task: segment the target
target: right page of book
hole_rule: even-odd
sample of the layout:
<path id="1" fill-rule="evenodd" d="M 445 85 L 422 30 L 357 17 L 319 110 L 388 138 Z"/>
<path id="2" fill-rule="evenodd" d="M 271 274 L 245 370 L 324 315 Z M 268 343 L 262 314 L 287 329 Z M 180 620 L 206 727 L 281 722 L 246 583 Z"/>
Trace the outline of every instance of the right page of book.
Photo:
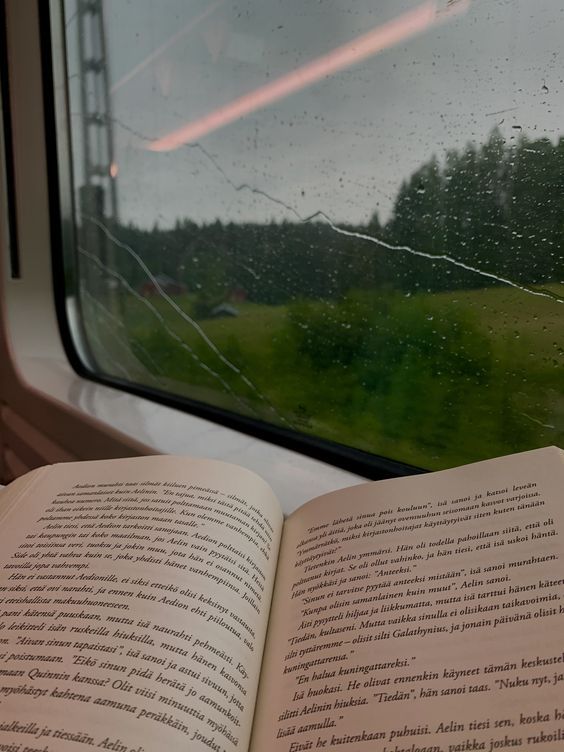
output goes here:
<path id="1" fill-rule="evenodd" d="M 309 502 L 286 521 L 252 740 L 251 751 L 296 752 L 325 749 L 353 752 L 460 752 L 468 750 L 560 750 L 564 748 L 564 454 L 554 447 L 426 475 L 367 484 L 336 492 Z"/>

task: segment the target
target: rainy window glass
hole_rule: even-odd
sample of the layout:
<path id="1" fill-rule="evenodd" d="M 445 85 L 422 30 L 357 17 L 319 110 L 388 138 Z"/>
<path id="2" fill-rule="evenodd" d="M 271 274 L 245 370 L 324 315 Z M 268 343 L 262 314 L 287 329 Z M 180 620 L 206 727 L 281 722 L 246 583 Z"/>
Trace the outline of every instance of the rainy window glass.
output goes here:
<path id="1" fill-rule="evenodd" d="M 564 161 L 563 7 L 560 0 L 423 0 L 343 1 L 339 0 L 135 0 L 68 0 L 64 3 L 73 170 L 76 246 L 67 250 L 69 305 L 80 314 L 84 358 L 100 374 L 430 469 L 563 441 Z"/>

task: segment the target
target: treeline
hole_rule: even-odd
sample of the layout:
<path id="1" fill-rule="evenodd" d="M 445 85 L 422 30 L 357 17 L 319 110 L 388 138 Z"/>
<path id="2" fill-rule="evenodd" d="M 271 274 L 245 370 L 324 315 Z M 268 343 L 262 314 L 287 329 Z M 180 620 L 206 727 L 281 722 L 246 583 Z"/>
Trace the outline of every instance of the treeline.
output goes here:
<path id="1" fill-rule="evenodd" d="M 492 286 L 507 278 L 520 285 L 538 285 L 562 278 L 564 238 L 564 137 L 554 144 L 547 138 L 532 140 L 521 134 L 509 145 L 496 128 L 483 146 L 468 145 L 461 151 L 448 151 L 443 163 L 433 157 L 400 186 L 389 221 L 381 225 L 376 213 L 366 225 L 331 227 L 322 215 L 307 222 L 221 223 L 197 224 L 186 217 L 170 229 L 144 230 L 129 224 L 111 228 L 120 241 L 132 247 L 155 275 L 166 274 L 199 296 L 204 308 L 229 297 L 235 290 L 244 291 L 250 301 L 279 305 L 305 298 L 340 298 L 347 290 L 381 288 L 413 293 L 419 291 L 431 292 Z M 148 281 L 146 274 L 130 253 L 109 244 L 107 261 L 135 288 Z M 375 242 L 351 236 L 347 233 L 369 235 Z"/>

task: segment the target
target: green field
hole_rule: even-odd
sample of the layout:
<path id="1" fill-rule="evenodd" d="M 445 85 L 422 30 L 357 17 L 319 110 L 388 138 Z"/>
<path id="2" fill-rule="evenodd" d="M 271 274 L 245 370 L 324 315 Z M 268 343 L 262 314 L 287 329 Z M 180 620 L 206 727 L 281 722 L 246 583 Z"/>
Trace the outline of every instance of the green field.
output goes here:
<path id="1" fill-rule="evenodd" d="M 117 295 L 103 306 L 92 299 L 84 300 L 88 340 L 101 369 L 110 374 L 168 391 L 416 465 L 435 469 L 553 443 L 564 443 L 564 409 L 563 346 L 560 302 L 503 286 L 476 290 L 410 295 L 388 292 L 352 291 L 340 301 L 298 301 L 289 305 L 237 304 L 238 317 L 191 319 L 196 301 L 190 294 L 174 297 L 174 306 L 157 296 L 144 300 L 129 294 Z"/>

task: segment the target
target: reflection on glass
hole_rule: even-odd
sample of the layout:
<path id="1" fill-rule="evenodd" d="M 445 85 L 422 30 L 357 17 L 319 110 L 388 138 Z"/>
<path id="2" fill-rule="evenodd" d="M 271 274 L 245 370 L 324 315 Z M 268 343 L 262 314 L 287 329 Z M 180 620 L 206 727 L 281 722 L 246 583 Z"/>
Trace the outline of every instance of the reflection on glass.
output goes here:
<path id="1" fill-rule="evenodd" d="M 435 468 L 564 440 L 563 348 L 564 138 L 559 54 L 564 17 L 558 0 L 493 4 L 483 0 L 358 2 L 353 8 L 336 0 L 288 2 L 149 2 L 66 0 L 67 40 L 78 247 L 69 267 L 84 320 L 85 343 L 96 368 L 103 373 L 417 465 Z"/>

